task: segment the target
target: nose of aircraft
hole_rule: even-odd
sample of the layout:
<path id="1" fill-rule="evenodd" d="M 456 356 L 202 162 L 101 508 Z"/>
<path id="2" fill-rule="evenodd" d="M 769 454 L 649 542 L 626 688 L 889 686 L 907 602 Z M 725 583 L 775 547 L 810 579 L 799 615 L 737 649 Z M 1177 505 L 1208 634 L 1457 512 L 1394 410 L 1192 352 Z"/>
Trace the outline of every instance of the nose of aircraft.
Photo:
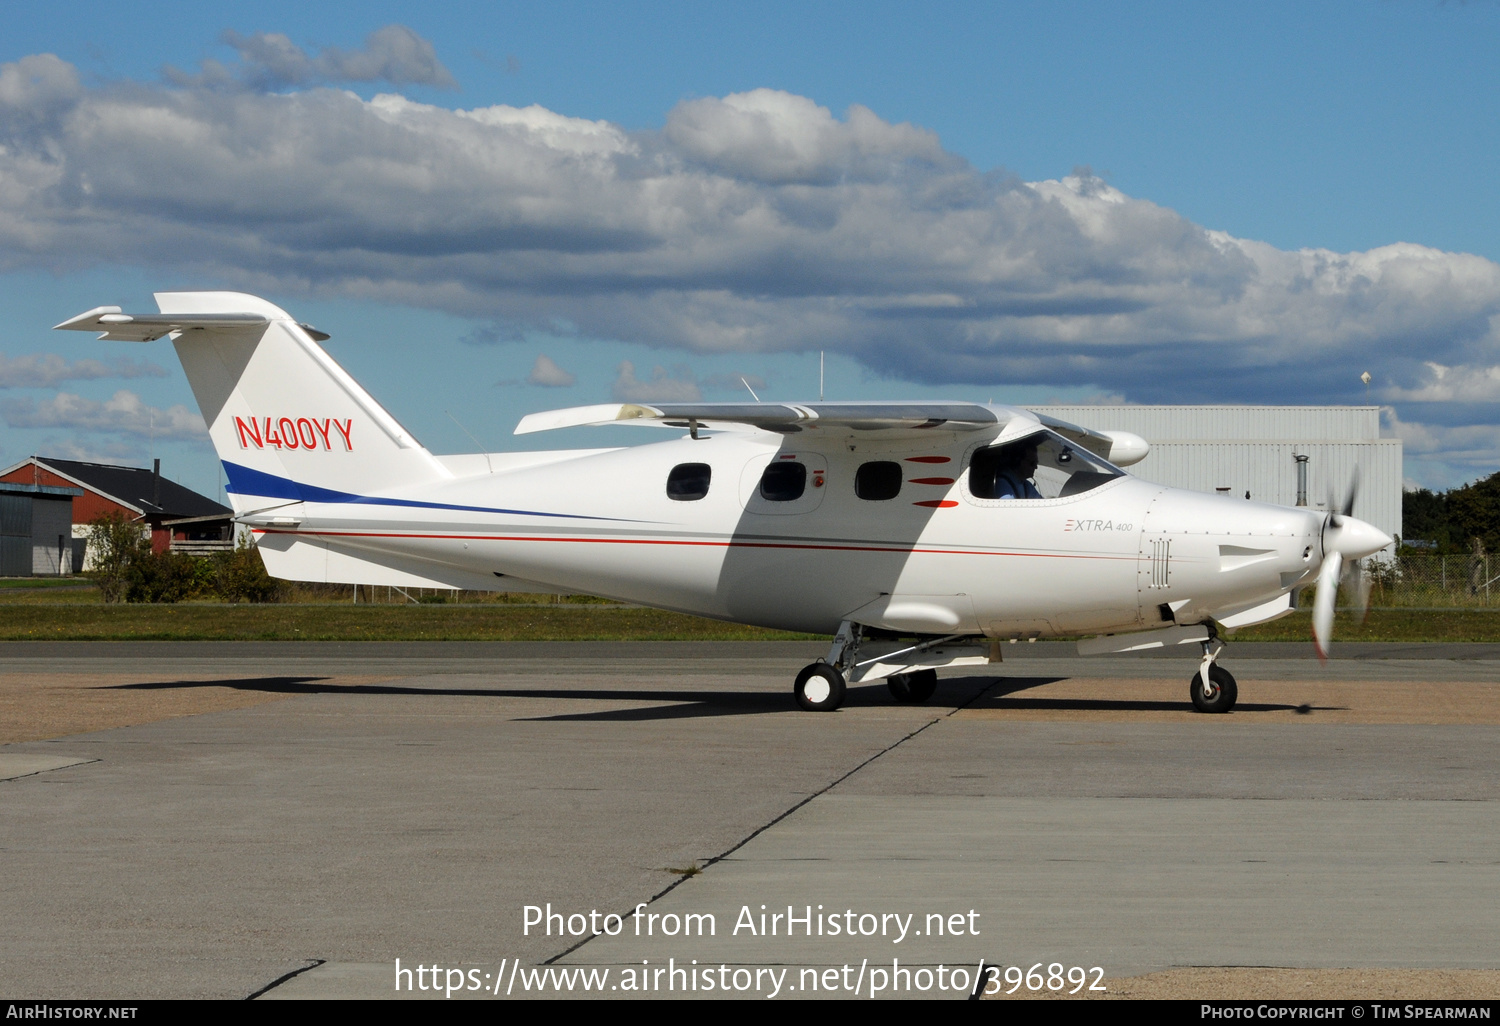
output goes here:
<path id="1" fill-rule="evenodd" d="M 1374 554 L 1393 543 L 1393 538 L 1371 524 L 1346 515 L 1331 515 L 1325 524 L 1322 541 L 1325 554 L 1337 553 L 1345 560 L 1359 559 Z"/>

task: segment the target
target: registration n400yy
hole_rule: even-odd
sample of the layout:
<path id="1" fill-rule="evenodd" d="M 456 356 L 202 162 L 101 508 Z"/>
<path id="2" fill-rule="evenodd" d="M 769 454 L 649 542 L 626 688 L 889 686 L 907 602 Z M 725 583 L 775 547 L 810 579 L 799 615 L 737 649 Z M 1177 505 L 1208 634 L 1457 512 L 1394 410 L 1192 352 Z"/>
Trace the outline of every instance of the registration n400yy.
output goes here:
<path id="1" fill-rule="evenodd" d="M 1390 545 L 1387 535 L 1344 512 L 1274 506 L 1158 486 L 1122 471 L 1145 456 L 1147 443 L 1128 433 L 1094 431 L 1009 406 L 955 402 L 611 404 L 531 414 L 516 433 L 604 423 L 672 429 L 665 441 L 622 448 L 440 456 L 426 449 L 318 346 L 326 337 L 259 297 L 227 292 L 157 293 L 158 314 L 99 307 L 57 326 L 140 343 L 171 336 L 223 466 L 237 520 L 250 527 L 271 575 L 301 581 L 589 594 L 771 628 L 833 634 L 830 652 L 795 677 L 795 700 L 807 710 L 836 710 L 849 683 L 884 680 L 897 701 L 921 702 L 933 694 L 938 667 L 994 662 L 1004 642 L 1073 636 L 1084 654 L 1175 644 L 1199 644 L 1204 654 L 1189 687 L 1192 703 L 1203 712 L 1227 712 L 1237 699 L 1237 683 L 1218 662 L 1224 632 L 1290 612 L 1295 589 L 1318 580 L 1313 630 L 1321 652 L 1329 642 L 1335 593 L 1345 565 Z"/>

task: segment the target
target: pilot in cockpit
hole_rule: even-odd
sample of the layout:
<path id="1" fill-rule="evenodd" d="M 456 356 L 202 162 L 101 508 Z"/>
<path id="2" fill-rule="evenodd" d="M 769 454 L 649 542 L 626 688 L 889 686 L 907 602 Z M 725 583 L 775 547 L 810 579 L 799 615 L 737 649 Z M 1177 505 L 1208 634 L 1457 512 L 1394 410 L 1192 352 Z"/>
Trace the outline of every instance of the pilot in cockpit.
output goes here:
<path id="1" fill-rule="evenodd" d="M 1038 468 L 1038 445 L 1036 439 L 1025 439 L 1013 446 L 1006 446 L 1007 452 L 1003 453 L 996 473 L 994 497 L 998 499 L 1039 499 L 1043 497 L 1032 480 Z"/>

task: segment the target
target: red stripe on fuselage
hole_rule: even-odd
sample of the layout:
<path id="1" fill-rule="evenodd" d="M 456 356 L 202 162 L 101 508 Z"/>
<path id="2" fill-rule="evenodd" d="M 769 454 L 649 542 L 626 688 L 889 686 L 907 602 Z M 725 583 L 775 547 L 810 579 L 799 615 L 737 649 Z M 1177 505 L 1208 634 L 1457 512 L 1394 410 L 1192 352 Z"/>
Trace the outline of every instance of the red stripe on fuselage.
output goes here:
<path id="1" fill-rule="evenodd" d="M 705 541 L 669 539 L 563 538 L 558 537 L 388 532 L 306 531 L 260 528 L 251 531 L 257 534 L 279 534 L 336 537 L 401 538 L 476 541 L 530 542 L 554 542 L 641 545 L 667 545 L 701 547 L 733 547 L 814 550 L 1029 557 L 1042 558 L 1126 560 L 1136 562 L 1138 555 L 1121 556 L 1002 551 L 998 550 L 958 550 L 889 546 L 865 546 L 832 544 L 720 541 Z"/>

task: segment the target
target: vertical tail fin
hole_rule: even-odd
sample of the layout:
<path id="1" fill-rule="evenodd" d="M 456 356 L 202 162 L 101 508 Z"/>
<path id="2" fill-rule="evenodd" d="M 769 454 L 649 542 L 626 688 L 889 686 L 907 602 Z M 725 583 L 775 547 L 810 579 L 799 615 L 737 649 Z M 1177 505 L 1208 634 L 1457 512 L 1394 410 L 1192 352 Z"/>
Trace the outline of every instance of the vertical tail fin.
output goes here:
<path id="1" fill-rule="evenodd" d="M 308 330 L 277 306 L 253 296 L 226 292 L 156 293 L 160 315 L 127 315 L 114 308 L 98 308 L 58 326 L 78 330 L 103 330 L 103 337 L 146 341 L 170 333 L 228 479 L 228 489 L 237 512 L 288 502 L 387 493 L 447 478 L 451 474 L 317 344 Z"/>

